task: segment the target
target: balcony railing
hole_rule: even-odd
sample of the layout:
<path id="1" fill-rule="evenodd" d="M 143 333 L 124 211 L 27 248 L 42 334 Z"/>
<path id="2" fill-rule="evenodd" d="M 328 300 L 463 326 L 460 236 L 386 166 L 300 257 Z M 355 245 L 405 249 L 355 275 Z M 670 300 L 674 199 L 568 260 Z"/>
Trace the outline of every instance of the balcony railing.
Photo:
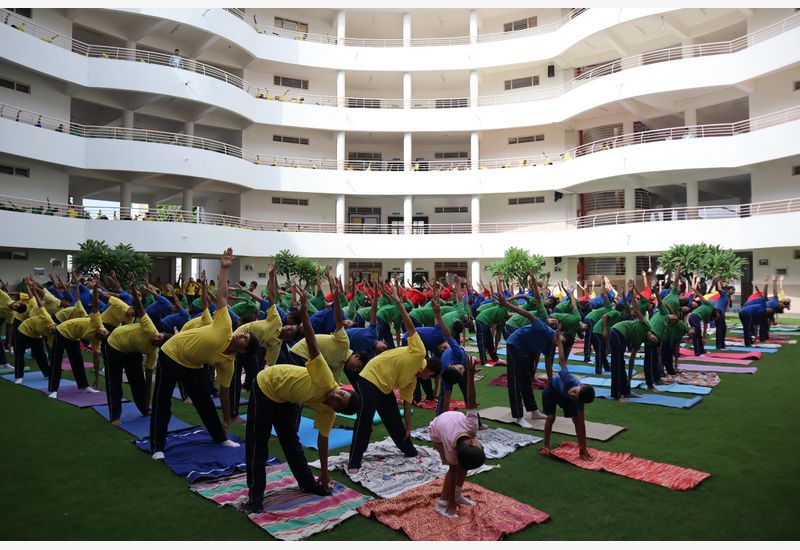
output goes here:
<path id="1" fill-rule="evenodd" d="M 136 214 L 132 208 L 91 207 L 57 203 L 5 196 L 0 196 L 0 211 L 7 211 L 50 216 L 109 221 L 122 221 L 187 223 L 220 226 L 259 231 L 303 233 L 336 233 L 382 235 L 403 235 L 406 228 L 401 224 L 370 224 L 295 222 L 250 219 L 213 213 L 156 208 Z M 636 223 L 652 223 L 741 218 L 779 214 L 800 213 L 800 198 L 746 204 L 652 209 L 617 212 L 555 220 L 513 223 L 468 223 L 412 225 L 407 228 L 410 235 L 445 235 L 478 233 L 487 234 L 518 232 L 564 231 Z"/>
<path id="2" fill-rule="evenodd" d="M 15 106 L 0 103 L 0 117 L 20 123 L 35 126 L 44 130 L 66 133 L 76 137 L 135 141 L 196 148 L 232 156 L 259 165 L 313 169 L 359 171 L 380 171 L 397 172 L 405 170 L 404 162 L 398 160 L 384 161 L 342 160 L 318 158 L 297 158 L 256 153 L 239 147 L 203 137 L 146 129 L 104 126 L 88 126 L 25 110 Z M 524 157 L 481 159 L 477 163 L 479 169 L 523 168 L 567 162 L 582 156 L 609 151 L 622 147 L 675 140 L 698 139 L 735 136 L 794 121 L 800 119 L 800 105 L 772 113 L 737 122 L 680 127 L 650 130 L 603 139 L 575 147 L 561 153 L 535 155 Z M 471 168 L 471 160 L 457 159 L 453 160 L 416 160 L 410 163 L 411 171 L 463 171 Z"/>
<path id="3" fill-rule="evenodd" d="M 59 34 L 7 10 L 0 9 L 0 16 L 5 23 L 54 45 L 88 57 L 168 66 L 217 79 L 242 90 L 256 98 L 271 101 L 332 107 L 382 109 L 422 109 L 465 108 L 473 105 L 470 97 L 420 98 L 368 98 L 307 93 L 249 82 L 238 76 L 204 63 L 159 52 L 88 44 Z M 800 13 L 796 13 L 786 19 L 734 40 L 669 48 L 633 55 L 598 66 L 562 84 L 539 88 L 529 91 L 476 97 L 475 106 L 486 106 L 521 103 L 558 97 L 580 86 L 608 75 L 646 65 L 690 58 L 734 53 L 800 26 Z M 528 30 L 502 34 L 512 34 L 528 32 L 545 27 L 536 27 Z M 225 8 L 230 12 L 238 12 L 240 17 L 247 19 L 239 10 Z"/>
<path id="4" fill-rule="evenodd" d="M 253 29 L 260 33 L 290 39 L 333 45 L 340 44 L 336 35 L 304 32 L 257 24 L 247 14 L 237 9 L 224 8 L 227 12 L 249 24 Z M 558 21 L 544 25 L 516 31 L 485 34 L 478 34 L 475 40 L 479 43 L 512 39 L 553 32 L 557 30 L 590 8 L 574 8 Z M 341 42 L 343 46 L 362 47 L 404 47 L 406 43 L 403 38 L 387 38 L 383 39 L 367 38 L 344 37 Z M 407 44 L 412 47 L 422 47 L 463 45 L 472 43 L 470 36 L 459 36 L 455 37 L 421 38 L 411 38 Z"/>

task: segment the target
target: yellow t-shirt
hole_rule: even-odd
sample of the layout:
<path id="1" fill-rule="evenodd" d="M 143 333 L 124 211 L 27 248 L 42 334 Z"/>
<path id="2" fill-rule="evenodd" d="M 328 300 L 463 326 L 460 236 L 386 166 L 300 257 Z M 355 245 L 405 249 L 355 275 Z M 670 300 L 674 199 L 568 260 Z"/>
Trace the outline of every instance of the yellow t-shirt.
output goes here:
<path id="1" fill-rule="evenodd" d="M 49 327 L 55 324 L 49 312 L 44 308 L 37 307 L 31 312 L 31 316 L 19 325 L 19 331 L 24 335 L 31 338 L 43 338 L 49 335 Z"/>
<path id="2" fill-rule="evenodd" d="M 169 357 L 184 367 L 199 369 L 205 364 L 215 367 L 217 374 L 217 379 L 222 387 L 229 388 L 233 373 L 235 353 L 224 353 L 232 339 L 232 322 L 227 308 L 221 308 L 215 311 L 214 320 L 211 324 L 188 330 L 183 330 L 174 336 L 161 347 L 162 351 Z"/>
<path id="3" fill-rule="evenodd" d="M 213 322 L 210 312 L 208 308 L 206 308 L 201 315 L 190 320 L 182 326 L 181 332 L 209 325 Z"/>
<path id="4" fill-rule="evenodd" d="M 339 388 L 323 356 L 319 355 L 313 359 L 307 362 L 305 368 L 293 365 L 274 365 L 260 371 L 257 376 L 257 382 L 260 389 L 268 398 L 277 403 L 289 403 L 300 404 L 312 408 L 316 413 L 315 426 L 323 436 L 328 437 L 335 421 L 335 411 L 323 402 L 325 397 L 331 390 Z"/>
<path id="5" fill-rule="evenodd" d="M 253 334 L 257 337 L 260 346 L 266 348 L 266 360 L 268 365 L 274 365 L 280 352 L 282 342 L 280 338 L 280 332 L 282 327 L 282 323 L 277 309 L 274 305 L 269 308 L 265 319 L 244 324 L 237 328 L 235 334 Z"/>
<path id="6" fill-rule="evenodd" d="M 354 353 L 350 350 L 349 343 L 349 339 L 343 327 L 329 335 L 320 335 L 316 336 L 317 343 L 320 353 L 324 358 L 330 369 L 336 382 L 340 381 L 345 361 Z M 309 354 L 305 337 L 291 348 L 291 352 L 308 360 Z"/>
<path id="7" fill-rule="evenodd" d="M 14 301 L 4 290 L 0 289 L 0 308 L 4 308 L 7 309 L 10 304 Z"/>
<path id="8" fill-rule="evenodd" d="M 62 309 L 55 314 L 56 319 L 61 323 L 71 319 L 77 319 L 82 318 L 87 316 L 87 313 L 84 308 L 82 303 L 79 299 L 75 304 L 76 305 Z"/>
<path id="9" fill-rule="evenodd" d="M 130 306 L 118 297 L 112 296 L 108 302 L 108 307 L 101 315 L 102 323 L 117 327 L 128 323 L 129 319 L 127 313 L 130 308 Z"/>
<path id="10" fill-rule="evenodd" d="M 195 296 L 198 288 L 198 284 L 197 286 L 195 282 L 187 281 L 184 285 L 183 294 L 187 296 Z"/>
<path id="11" fill-rule="evenodd" d="M 391 393 L 395 388 L 400 390 L 400 394 L 403 400 L 411 402 L 413 398 L 413 393 L 416 386 L 416 377 L 426 366 L 426 350 L 419 335 L 416 331 L 413 336 L 408 339 L 408 346 L 385 351 L 371 359 L 360 373 L 361 377 L 371 382 L 385 394 Z"/>
<path id="12" fill-rule="evenodd" d="M 95 350 L 99 352 L 99 342 L 95 336 L 95 333 L 103 328 L 100 313 L 94 312 L 87 317 L 68 320 L 58 325 L 57 329 L 60 334 L 66 338 L 75 341 L 88 339 Z"/>
<path id="13" fill-rule="evenodd" d="M 45 289 L 44 296 L 43 304 L 45 308 L 51 316 L 55 315 L 59 311 L 60 307 L 60 300 L 49 291 L 50 290 Z"/>
<path id="14" fill-rule="evenodd" d="M 123 353 L 139 353 L 146 354 L 145 366 L 148 370 L 152 370 L 156 363 L 158 347 L 152 344 L 152 337 L 158 333 L 157 329 L 148 315 L 145 314 L 135 323 L 119 327 L 112 332 L 107 341 L 108 345 Z"/>

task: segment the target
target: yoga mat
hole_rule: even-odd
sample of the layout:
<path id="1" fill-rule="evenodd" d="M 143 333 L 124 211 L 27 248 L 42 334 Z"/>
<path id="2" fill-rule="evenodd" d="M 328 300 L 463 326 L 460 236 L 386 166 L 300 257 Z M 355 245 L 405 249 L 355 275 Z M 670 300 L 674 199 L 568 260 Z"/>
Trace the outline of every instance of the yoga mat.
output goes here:
<path id="1" fill-rule="evenodd" d="M 753 351 L 780 350 L 783 344 L 789 343 L 787 341 L 783 341 L 780 343 L 773 343 L 769 342 L 763 343 L 755 343 L 750 347 L 744 347 L 742 340 L 725 340 L 726 349 L 736 349 L 748 351 Z"/>
<path id="2" fill-rule="evenodd" d="M 120 419 L 122 423 L 119 428 L 141 439 L 150 436 L 150 416 L 142 416 L 135 404 L 131 402 L 122 403 L 122 409 Z M 168 433 L 176 432 L 191 428 L 198 428 L 181 420 L 173 415 L 170 420 L 168 427 Z M 108 405 L 102 405 L 98 406 L 94 406 L 93 410 L 99 414 L 107 420 L 110 420 L 110 413 Z"/>
<path id="3" fill-rule="evenodd" d="M 506 366 L 507 362 L 506 361 L 501 359 L 497 361 L 494 361 L 489 359 L 483 366 L 493 367 L 496 366 Z"/>
<path id="4" fill-rule="evenodd" d="M 390 499 L 369 501 L 357 509 L 365 517 L 375 516 L 377 520 L 393 529 L 401 531 L 414 541 L 442 540 L 459 541 L 498 541 L 505 535 L 517 532 L 532 524 L 542 523 L 551 518 L 548 514 L 528 505 L 470 482 L 464 482 L 463 495 L 477 503 L 474 507 L 462 505 L 457 508 L 457 518 L 446 518 L 435 512 L 434 507 L 442 488 L 443 479 L 439 479 Z"/>
<path id="5" fill-rule="evenodd" d="M 680 348 L 680 356 L 694 361 L 706 363 L 712 363 L 734 365 L 748 365 L 752 363 L 752 360 L 739 359 L 733 358 L 722 358 L 713 356 L 718 354 L 711 354 L 707 353 L 700 356 L 695 356 L 692 350 Z"/>
<path id="6" fill-rule="evenodd" d="M 75 383 L 69 384 L 65 384 L 66 380 L 62 379 L 57 394 L 56 400 L 67 403 L 80 408 L 92 407 L 99 405 L 105 405 L 108 403 L 106 393 L 102 391 L 95 393 L 87 393 L 79 390 Z M 39 388 L 39 391 L 45 394 L 49 394 L 47 386 Z M 127 402 L 127 399 L 122 400 Z"/>
<path id="7" fill-rule="evenodd" d="M 589 451 L 593 458 L 590 462 L 580 458 L 578 445 L 574 442 L 565 442 L 551 451 L 552 455 L 581 468 L 596 471 L 605 471 L 633 479 L 650 483 L 676 490 L 690 490 L 712 475 L 710 473 L 668 464 L 660 463 L 636 457 L 627 453 L 616 453 L 589 448 Z"/>
<path id="8" fill-rule="evenodd" d="M 502 374 L 488 383 L 491 385 L 503 387 L 508 387 L 508 378 L 507 374 Z M 531 386 L 535 389 L 543 389 L 547 383 L 547 378 L 542 379 L 542 378 L 537 377 L 532 380 Z"/>
<path id="9" fill-rule="evenodd" d="M 587 438 L 603 441 L 607 441 L 625 429 L 624 427 L 609 424 L 605 424 L 585 421 Z M 479 411 L 481 418 L 516 425 L 508 407 L 491 407 Z M 573 421 L 568 418 L 557 416 L 553 428 L 553 432 L 572 436 L 576 435 Z M 533 420 L 526 416 L 526 420 L 537 430 L 544 431 L 545 420 Z"/>
<path id="10" fill-rule="evenodd" d="M 24 373 L 23 377 L 23 381 L 20 385 L 28 388 L 40 390 L 41 389 L 47 389 L 48 383 L 48 379 L 39 371 L 31 371 L 33 372 Z M 66 387 L 72 385 L 76 385 L 74 381 L 67 379 L 61 379 L 61 387 Z M 15 382 L 15 374 L 11 374 L 3 375 L 2 378 L 11 382 Z"/>
<path id="11" fill-rule="evenodd" d="M 706 395 L 711 393 L 711 387 L 688 384 L 676 383 L 669 384 L 656 384 L 655 386 L 658 391 L 669 393 L 685 393 L 699 395 Z"/>
<path id="12" fill-rule="evenodd" d="M 370 443 L 363 456 L 361 468 L 354 475 L 347 472 L 349 453 L 344 453 L 329 457 L 328 464 L 330 470 L 343 470 L 350 480 L 359 484 L 382 498 L 390 498 L 431 481 L 446 474 L 450 467 L 442 464 L 441 456 L 434 448 L 425 446 L 416 446 L 418 456 L 406 458 L 389 437 L 381 441 Z M 470 476 L 499 467 L 485 464 L 467 473 Z M 320 460 L 308 464 L 315 468 L 320 468 Z"/>
<path id="13" fill-rule="evenodd" d="M 16 372 L 13 366 L 7 367 L 8 366 L 3 366 L 1 367 L 0 368 L 0 375 L 12 374 Z M 30 367 L 26 365 L 24 368 L 24 372 L 30 372 L 31 368 Z"/>
<path id="14" fill-rule="evenodd" d="M 314 426 L 314 420 L 301 415 L 298 431 L 299 440 L 302 446 L 317 450 L 317 440 L 319 432 Z M 352 441 L 353 430 L 349 429 L 333 428 L 330 433 L 328 439 L 328 448 L 329 450 L 347 446 L 349 447 Z M 271 433 L 272 437 L 277 438 L 274 426 Z M 242 420 L 247 420 L 247 413 L 241 415 Z"/>
<path id="15" fill-rule="evenodd" d="M 800 332 L 800 327 L 789 328 L 785 327 L 770 327 L 770 333 L 774 332 L 789 333 L 796 333 Z M 733 330 L 733 332 L 742 332 L 741 327 L 738 327 Z"/>
<path id="16" fill-rule="evenodd" d="M 166 435 L 165 454 L 165 465 L 176 474 L 186 478 L 190 483 L 205 478 L 212 479 L 226 476 L 246 469 L 245 452 L 245 445 L 243 441 L 239 448 L 229 448 L 214 442 L 204 427 L 196 428 Z M 132 441 L 138 448 L 149 455 L 151 454 L 149 437 Z M 239 442 L 241 438 L 229 432 L 228 437 L 233 441 Z M 266 463 L 278 463 L 278 459 L 270 458 Z"/>
<path id="17" fill-rule="evenodd" d="M 357 515 L 356 508 L 372 499 L 338 482 L 334 482 L 331 496 L 322 496 L 301 491 L 297 486 L 297 482 L 286 464 L 277 464 L 267 467 L 266 487 L 263 502 L 264 511 L 259 514 L 248 514 L 249 519 L 278 540 L 301 540 L 315 534 L 332 529 L 347 518 Z M 231 505 L 244 513 L 249 500 L 246 475 L 241 474 L 221 480 L 192 485 L 190 490 L 221 505 Z"/>
<path id="18" fill-rule="evenodd" d="M 597 376 L 595 369 L 596 368 L 585 363 L 581 365 L 568 364 L 568 370 L 574 374 L 585 374 Z M 553 370 L 554 374 L 561 370 L 557 362 L 553 366 Z M 538 365 L 538 369 L 545 369 L 545 363 L 541 361 Z M 626 360 L 625 364 L 626 374 L 628 362 Z M 634 376 L 638 371 L 634 368 L 633 372 Z M 603 372 L 603 374 L 611 375 L 609 373 Z"/>
<path id="19" fill-rule="evenodd" d="M 718 375 L 713 372 L 690 372 L 678 370 L 675 375 L 664 374 L 661 379 L 661 383 L 667 385 L 676 384 L 680 386 L 688 385 L 695 387 L 701 387 L 712 388 L 718 385 L 721 381 Z M 634 375 L 634 378 L 640 379 L 644 379 L 644 374 Z"/>
<path id="20" fill-rule="evenodd" d="M 349 419 L 355 421 L 357 417 L 357 414 L 348 415 L 341 413 L 336 413 L 336 416 L 339 417 Z M 374 414 L 372 424 L 378 424 L 383 423 L 381 419 L 377 410 Z M 400 417 L 404 417 L 404 408 L 399 408 Z M 413 409 L 412 407 L 411 412 L 413 416 Z"/>
<path id="21" fill-rule="evenodd" d="M 582 384 L 586 384 L 591 385 L 597 387 L 611 387 L 611 378 L 585 377 L 580 380 Z M 631 380 L 631 388 L 638 388 L 646 385 L 645 382 L 638 380 Z"/>
<path id="22" fill-rule="evenodd" d="M 543 438 L 499 428 L 494 429 L 488 428 L 477 431 L 477 439 L 482 442 L 485 454 L 487 459 L 499 459 L 509 455 L 518 449 L 529 445 L 539 443 Z M 429 431 L 429 425 L 411 432 L 412 437 L 426 441 L 431 441 L 431 437 Z"/>
<path id="23" fill-rule="evenodd" d="M 743 367 L 719 365 L 708 364 L 708 365 L 681 364 L 677 367 L 679 371 L 708 372 L 726 373 L 745 374 L 754 374 L 758 371 L 757 367 Z"/>
<path id="24" fill-rule="evenodd" d="M 64 358 L 61 365 L 62 371 L 71 371 L 72 369 L 71 365 L 68 358 Z M 84 368 L 87 373 L 93 373 L 94 367 L 93 363 L 84 361 Z"/>
<path id="25" fill-rule="evenodd" d="M 702 401 L 702 397 L 698 396 L 688 399 L 668 396 L 652 393 L 642 393 L 639 398 L 634 397 L 626 398 L 626 403 L 633 403 L 651 405 L 656 405 L 677 408 L 687 409 L 696 405 Z M 611 390 L 607 388 L 596 388 L 595 393 L 596 397 L 601 397 L 607 399 L 613 399 L 611 396 Z"/>
<path id="26" fill-rule="evenodd" d="M 719 350 L 720 353 L 729 352 L 746 352 L 753 353 L 753 352 L 761 354 L 766 353 L 775 353 L 779 351 L 780 347 L 750 347 L 738 345 L 733 345 L 731 346 L 726 344 L 726 346 L 723 350 Z"/>
<path id="27" fill-rule="evenodd" d="M 741 353 L 732 353 L 721 351 L 718 352 L 708 352 L 698 357 L 698 360 L 710 358 L 719 359 L 723 359 L 727 361 L 759 360 L 763 357 L 761 351 Z M 680 348 L 680 356 L 695 357 L 694 353 L 691 349 Z M 734 365 L 739 363 L 730 363 Z"/>
<path id="28" fill-rule="evenodd" d="M 422 409 L 433 410 L 437 408 L 438 403 L 438 399 L 434 399 L 432 400 L 424 400 L 418 403 L 417 407 Z M 462 400 L 452 400 L 452 398 L 449 402 L 449 406 L 448 411 L 460 410 L 461 409 L 466 409 L 466 403 Z"/>

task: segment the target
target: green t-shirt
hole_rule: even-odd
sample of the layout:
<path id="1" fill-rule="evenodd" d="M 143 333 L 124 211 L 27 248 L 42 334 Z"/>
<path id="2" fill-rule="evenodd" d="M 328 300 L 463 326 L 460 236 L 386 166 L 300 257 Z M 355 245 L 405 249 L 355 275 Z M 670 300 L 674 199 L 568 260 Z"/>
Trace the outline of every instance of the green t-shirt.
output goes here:
<path id="1" fill-rule="evenodd" d="M 574 310 L 571 299 L 566 301 L 562 301 L 555 306 L 553 310 L 554 313 L 572 313 Z"/>
<path id="2" fill-rule="evenodd" d="M 654 314 L 649 321 L 651 328 L 651 330 L 660 340 L 668 323 L 668 311 L 665 305 L 661 302 L 659 302 L 657 311 Z"/>
<path id="3" fill-rule="evenodd" d="M 706 322 L 710 321 L 714 314 L 715 309 L 713 304 L 709 302 L 701 305 L 694 309 L 693 313 L 697 315 L 702 321 Z"/>
<path id="4" fill-rule="evenodd" d="M 511 316 L 506 322 L 506 326 L 516 329 L 521 328 L 531 323 L 529 319 L 523 315 L 516 313 Z"/>
<path id="5" fill-rule="evenodd" d="M 575 336 L 580 328 L 581 318 L 579 314 L 575 313 L 553 313 L 551 317 L 559 321 L 561 325 L 561 331 L 570 336 Z"/>
<path id="6" fill-rule="evenodd" d="M 435 322 L 435 316 L 432 308 L 416 308 L 409 312 L 410 317 L 418 322 L 423 326 L 433 326 Z"/>
<path id="7" fill-rule="evenodd" d="M 486 324 L 495 324 L 504 323 L 508 316 L 508 309 L 498 305 L 494 305 L 482 311 L 479 308 L 479 313 L 476 320 Z"/>
<path id="8" fill-rule="evenodd" d="M 670 341 L 680 340 L 684 335 L 688 333 L 689 329 L 690 328 L 686 322 L 680 320 L 673 324 L 667 324 L 666 328 L 663 334 L 664 340 L 672 340 Z"/>
<path id="9" fill-rule="evenodd" d="M 461 321 L 463 322 L 464 314 L 458 311 L 453 311 L 442 315 L 442 319 L 445 324 L 448 328 L 452 335 L 453 332 L 453 324 L 457 321 Z"/>
<path id="10" fill-rule="evenodd" d="M 647 321 L 634 319 L 634 320 L 621 321 L 614 325 L 614 329 L 618 331 L 626 340 L 631 348 L 636 349 L 643 343 L 651 329 L 650 325 Z"/>
<path id="11" fill-rule="evenodd" d="M 680 294 L 680 290 L 677 285 L 673 285 L 668 294 L 663 298 L 662 302 L 671 309 L 674 313 L 678 314 L 679 312 L 680 304 L 679 300 Z"/>
<path id="12" fill-rule="evenodd" d="M 611 311 L 614 308 L 610 305 L 609 301 L 606 306 L 593 310 L 586 315 L 585 320 L 596 322 L 600 320 L 602 316 Z"/>
<path id="13" fill-rule="evenodd" d="M 618 323 L 622 320 L 622 316 L 620 312 L 615 309 L 613 309 L 607 313 L 608 319 L 608 327 L 609 329 L 617 323 Z M 601 335 L 603 334 L 603 329 L 602 316 L 595 324 L 593 329 L 593 333 Z"/>

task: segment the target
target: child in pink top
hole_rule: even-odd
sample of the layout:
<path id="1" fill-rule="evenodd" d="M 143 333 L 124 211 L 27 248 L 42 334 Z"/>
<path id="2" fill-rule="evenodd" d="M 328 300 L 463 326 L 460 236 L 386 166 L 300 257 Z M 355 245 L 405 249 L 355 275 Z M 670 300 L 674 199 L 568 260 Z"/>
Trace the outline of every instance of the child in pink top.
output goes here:
<path id="1" fill-rule="evenodd" d="M 468 470 L 480 467 L 485 461 L 485 453 L 482 444 L 476 437 L 479 426 L 479 417 L 475 408 L 474 365 L 472 361 L 467 361 L 467 415 L 457 411 L 443 412 L 430 423 L 429 430 L 432 441 L 442 458 L 442 463 L 449 466 L 435 510 L 446 517 L 457 518 L 456 510 L 458 505 L 474 506 L 475 502 L 463 497 L 462 488 Z"/>

